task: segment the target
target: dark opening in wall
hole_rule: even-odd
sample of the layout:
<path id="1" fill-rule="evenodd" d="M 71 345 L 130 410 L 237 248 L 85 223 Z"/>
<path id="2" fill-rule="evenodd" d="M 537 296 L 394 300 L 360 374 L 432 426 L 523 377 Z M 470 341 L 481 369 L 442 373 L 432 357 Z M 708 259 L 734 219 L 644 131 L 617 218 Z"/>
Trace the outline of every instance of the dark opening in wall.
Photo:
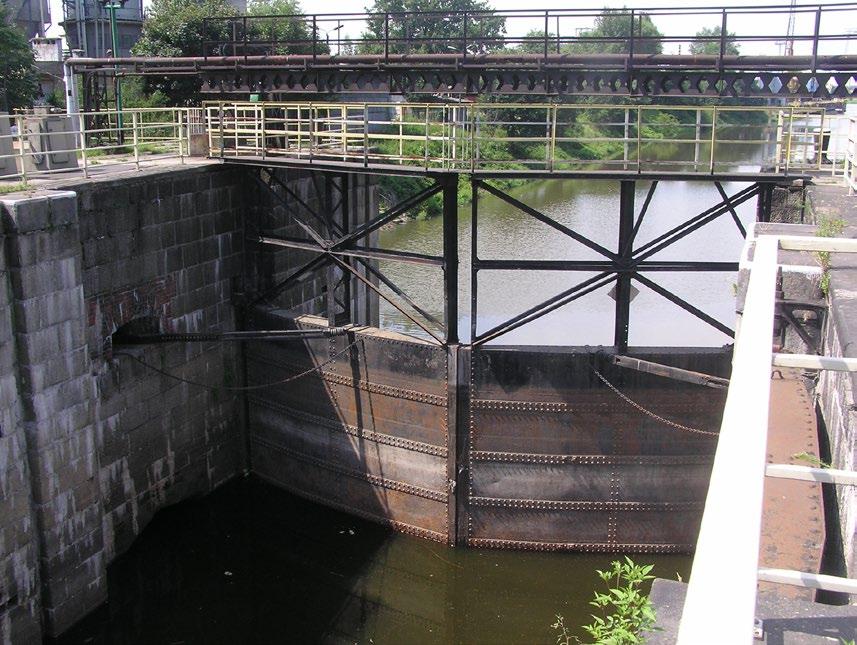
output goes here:
<path id="1" fill-rule="evenodd" d="M 116 329 L 111 338 L 111 343 L 113 347 L 119 346 L 136 345 L 141 343 L 145 337 L 161 333 L 160 323 L 157 317 L 151 316 L 144 316 L 135 318 Z"/>

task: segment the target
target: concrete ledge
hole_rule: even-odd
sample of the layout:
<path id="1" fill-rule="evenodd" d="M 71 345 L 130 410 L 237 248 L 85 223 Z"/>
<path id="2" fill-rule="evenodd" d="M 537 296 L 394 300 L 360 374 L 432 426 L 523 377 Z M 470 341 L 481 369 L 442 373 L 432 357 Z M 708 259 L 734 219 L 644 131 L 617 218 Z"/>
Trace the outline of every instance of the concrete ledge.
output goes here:
<path id="1" fill-rule="evenodd" d="M 753 642 L 771 645 L 828 645 L 835 643 L 848 642 L 857 638 L 857 607 L 848 605 L 844 606 L 823 605 L 811 602 L 764 597 L 758 597 L 755 617 L 763 619 L 764 639 Z M 646 635 L 645 642 L 649 645 L 675 645 L 687 587 L 686 583 L 657 578 L 653 583 L 650 595 L 657 616 L 657 630 Z M 718 607 L 711 607 L 711 620 L 715 622 L 718 618 Z"/>

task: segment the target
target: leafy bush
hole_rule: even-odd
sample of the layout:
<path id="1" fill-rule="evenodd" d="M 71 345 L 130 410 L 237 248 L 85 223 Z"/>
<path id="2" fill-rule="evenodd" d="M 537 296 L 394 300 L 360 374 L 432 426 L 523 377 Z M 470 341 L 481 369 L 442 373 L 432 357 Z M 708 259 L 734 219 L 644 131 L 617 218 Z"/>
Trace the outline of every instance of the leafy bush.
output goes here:
<path id="1" fill-rule="evenodd" d="M 613 561 L 610 569 L 605 571 L 597 570 L 597 575 L 607 584 L 607 593 L 596 592 L 590 604 L 598 610 L 598 614 L 592 616 L 593 622 L 582 627 L 599 645 L 631 645 L 644 642 L 642 634 L 653 629 L 655 622 L 655 614 L 651 601 L 642 591 L 643 584 L 655 577 L 650 575 L 654 565 L 636 565 L 627 555 L 624 562 Z M 562 616 L 557 615 L 557 622 L 551 626 L 558 632 L 556 641 L 558 645 L 569 645 L 580 640 L 569 633 Z"/>

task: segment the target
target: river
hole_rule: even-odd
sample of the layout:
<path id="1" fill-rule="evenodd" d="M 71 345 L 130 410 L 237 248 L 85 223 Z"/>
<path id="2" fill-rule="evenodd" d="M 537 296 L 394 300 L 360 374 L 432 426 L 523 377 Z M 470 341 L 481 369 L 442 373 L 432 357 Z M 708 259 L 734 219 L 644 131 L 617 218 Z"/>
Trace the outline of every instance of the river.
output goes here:
<path id="1" fill-rule="evenodd" d="M 609 249 L 616 250 L 618 235 L 619 187 L 618 181 L 566 180 L 551 179 L 531 182 L 508 191 L 516 198 Z M 479 199 L 479 259 L 602 259 L 598 254 L 482 190 Z M 611 284 L 495 340 L 499 344 L 579 345 L 613 345 L 614 302 L 608 294 Z M 582 272 L 534 271 L 482 271 L 479 276 L 478 333 L 483 331 L 595 274 Z M 629 335 L 631 346 L 722 346 L 732 339 L 636 282 L 639 293 L 632 302 Z M 658 186 L 636 240 L 638 247 L 722 200 L 713 182 L 661 181 Z M 657 273 L 648 277 L 729 327 L 735 326 L 735 273 Z M 744 241 L 728 213 L 650 258 L 660 260 L 737 261 Z M 441 320 L 443 311 L 442 272 L 439 268 L 382 261 L 379 268 L 419 305 Z M 380 247 L 440 255 L 442 247 L 442 217 L 394 224 L 380 231 Z M 459 335 L 464 342 L 470 337 L 470 237 L 471 209 L 469 203 L 459 208 L 459 252 L 460 256 Z M 425 333 L 396 309 L 382 300 L 380 311 L 381 327 L 423 337 Z M 746 230 L 755 219 L 755 199 L 736 207 Z M 642 207 L 650 182 L 639 181 L 636 194 L 636 212 Z M 725 183 L 724 188 L 730 195 L 747 186 L 742 183 Z M 756 170 L 750 166 L 737 166 L 736 171 Z"/>

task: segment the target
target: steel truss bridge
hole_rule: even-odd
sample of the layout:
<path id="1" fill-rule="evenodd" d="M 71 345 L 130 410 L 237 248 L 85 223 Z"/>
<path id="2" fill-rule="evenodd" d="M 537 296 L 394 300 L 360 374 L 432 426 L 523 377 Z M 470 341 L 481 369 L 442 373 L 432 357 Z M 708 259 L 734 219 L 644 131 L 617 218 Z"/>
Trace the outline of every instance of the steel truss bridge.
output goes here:
<path id="1" fill-rule="evenodd" d="M 687 8 L 663 7 L 611 10 L 597 8 L 471 12 L 243 16 L 207 20 L 198 56 L 177 58 L 76 59 L 71 63 L 82 74 L 198 77 L 203 92 L 222 95 L 258 92 L 270 95 L 374 93 L 438 94 L 687 96 L 691 97 L 832 98 L 852 96 L 857 88 L 857 54 L 851 54 L 857 35 L 844 26 L 857 24 L 857 2 L 819 5 L 775 5 Z M 596 28 L 606 18 L 614 26 L 607 31 Z M 649 26 L 654 24 L 661 33 L 654 36 Z"/>
<path id="2" fill-rule="evenodd" d="M 670 112 L 670 106 L 587 106 L 588 112 L 601 114 L 601 136 L 559 135 L 573 120 L 558 116 L 557 105 L 473 105 L 465 106 L 354 104 L 236 104 L 212 103 L 205 106 L 210 155 L 229 163 L 261 168 L 251 174 L 304 235 L 299 238 L 260 230 L 251 239 L 262 246 L 314 253 L 313 257 L 260 296 L 258 302 L 274 302 L 279 294 L 321 273 L 331 298 L 344 285 L 360 283 L 403 314 L 433 342 L 441 345 L 458 344 L 458 191 L 461 180 L 471 183 L 470 345 L 476 347 L 498 338 L 594 291 L 613 287 L 616 300 L 614 342 L 618 352 L 627 351 L 633 281 L 732 338 L 734 330 L 658 283 L 657 273 L 737 272 L 738 261 L 662 260 L 658 255 L 692 233 L 721 218 L 732 218 L 737 236 L 747 237 L 736 208 L 756 199 L 758 220 L 768 220 L 775 188 L 807 177 L 806 172 L 820 168 L 824 138 L 824 113 L 816 109 L 759 109 L 753 126 L 734 126 L 725 116 L 718 127 L 716 111 L 732 108 L 693 108 L 681 117 L 683 124 L 666 139 L 649 130 L 649 110 Z M 496 180 L 512 177 L 539 179 L 582 179 L 617 183 L 620 192 L 617 243 L 608 249 L 497 186 Z M 321 209 L 291 190 L 281 177 L 289 168 L 312 169 L 338 176 L 340 201 L 346 199 L 350 177 L 355 173 L 417 175 L 427 178 L 427 186 L 352 231 L 324 215 L 342 208 L 339 201 Z M 534 220 L 567 236 L 570 244 L 597 253 L 595 260 L 485 259 L 479 257 L 479 204 L 483 195 L 495 196 Z M 478 272 L 559 271 L 583 277 L 558 294 L 489 329 L 479 329 Z M 643 244 L 635 243 L 660 181 L 689 180 L 712 182 L 721 198 Z M 430 255 L 376 247 L 372 242 L 374 232 L 436 195 L 442 195 L 443 254 Z M 443 270 L 444 316 L 438 317 L 412 298 L 378 268 L 377 260 L 437 268 Z M 614 143 L 616 158 L 594 161 L 559 151 L 589 141 Z M 729 168 L 742 160 L 733 154 L 730 161 L 719 158 L 717 151 L 732 146 L 757 150 L 764 145 L 770 156 L 745 159 L 760 170 L 739 172 Z M 480 142 L 505 143 L 510 143 L 530 151 L 530 157 L 480 158 Z M 652 155 L 653 144 L 685 147 L 686 160 L 664 162 Z M 327 304 L 331 327 L 351 319 L 345 301 Z M 647 187 L 642 204 L 635 203 L 638 183 Z M 737 138 L 735 127 L 751 129 L 752 135 Z M 726 182 L 741 182 L 741 188 L 728 193 Z M 504 129 L 513 123 L 520 128 L 513 137 Z M 535 153 L 529 145 L 541 142 Z M 441 120 L 459 118 L 458 124 Z"/>

